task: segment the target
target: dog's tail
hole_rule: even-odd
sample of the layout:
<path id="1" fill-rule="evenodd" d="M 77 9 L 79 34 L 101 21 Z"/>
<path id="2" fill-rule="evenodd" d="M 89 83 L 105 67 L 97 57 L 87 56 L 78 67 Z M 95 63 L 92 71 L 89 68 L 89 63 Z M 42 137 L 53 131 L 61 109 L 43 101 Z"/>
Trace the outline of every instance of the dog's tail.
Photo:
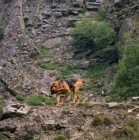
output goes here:
<path id="1" fill-rule="evenodd" d="M 96 82 L 96 78 L 93 79 L 93 80 L 89 82 L 84 80 L 83 78 L 82 81 L 82 82 L 88 84 L 92 84 L 92 85 Z"/>

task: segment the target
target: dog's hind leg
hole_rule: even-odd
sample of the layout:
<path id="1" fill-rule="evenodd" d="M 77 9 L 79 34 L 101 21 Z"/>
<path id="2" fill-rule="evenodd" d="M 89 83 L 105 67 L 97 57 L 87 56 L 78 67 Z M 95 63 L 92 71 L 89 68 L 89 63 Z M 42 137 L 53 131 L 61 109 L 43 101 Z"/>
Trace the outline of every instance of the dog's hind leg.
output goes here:
<path id="1" fill-rule="evenodd" d="M 82 96 L 78 94 L 77 97 L 76 102 L 79 103 L 80 103 L 80 102 L 82 98 Z"/>
<path id="2" fill-rule="evenodd" d="M 79 103 L 81 97 L 80 96 L 78 93 L 78 92 L 82 85 L 82 81 L 79 81 L 75 83 L 73 88 L 74 96 L 73 101 L 70 103 L 75 103 L 75 102 L 77 99 Z"/>

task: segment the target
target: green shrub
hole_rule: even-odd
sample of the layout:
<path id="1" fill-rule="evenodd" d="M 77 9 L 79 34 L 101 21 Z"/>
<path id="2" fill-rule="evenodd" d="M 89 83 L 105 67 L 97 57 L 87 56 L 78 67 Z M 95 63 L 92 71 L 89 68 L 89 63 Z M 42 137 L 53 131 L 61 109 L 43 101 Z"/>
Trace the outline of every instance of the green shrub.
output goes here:
<path id="1" fill-rule="evenodd" d="M 76 24 L 75 28 L 72 29 L 70 35 L 71 33 L 71 35 L 75 40 L 76 41 L 72 42 L 72 46 L 73 45 L 77 46 L 76 45 L 80 46 L 87 45 L 89 47 L 93 45 L 93 32 L 94 28 L 92 23 L 91 20 L 84 18 L 81 22 Z"/>
<path id="2" fill-rule="evenodd" d="M 8 137 L 4 136 L 2 136 L 2 139 L 0 136 L 0 140 L 10 140 Z"/>
<path id="3" fill-rule="evenodd" d="M 45 104 L 50 105 L 55 104 L 55 102 L 56 102 L 54 98 L 49 98 L 43 95 L 39 94 L 37 95 L 33 95 L 26 100 L 27 104 L 33 106 L 41 105 Z"/>
<path id="4" fill-rule="evenodd" d="M 0 107 L 1 109 L 2 105 L 3 98 L 0 94 Z"/>
<path id="5" fill-rule="evenodd" d="M 16 99 L 19 101 L 24 101 L 25 99 L 25 97 L 23 95 L 19 94 L 17 96 L 16 94 Z"/>
<path id="6" fill-rule="evenodd" d="M 2 39 L 4 32 L 5 27 L 5 23 L 4 22 L 0 22 L 0 39 Z"/>
<path id="7" fill-rule="evenodd" d="M 139 29 L 139 20 L 138 20 L 134 22 L 134 26 L 138 29 Z"/>
<path id="8" fill-rule="evenodd" d="M 129 97 L 136 96 L 138 96 L 139 78 L 139 67 L 138 63 L 139 57 L 139 38 L 137 37 L 131 37 L 131 33 L 129 33 L 125 35 L 126 39 L 125 42 L 122 47 L 121 45 L 120 51 L 121 55 L 121 59 L 120 59 L 118 64 L 116 68 L 117 68 L 117 71 L 114 78 L 113 85 L 111 88 L 110 92 L 109 90 L 110 96 L 120 96 L 117 98 L 121 99 L 125 99 Z"/>
<path id="9" fill-rule="evenodd" d="M 40 61 L 39 60 L 37 64 L 41 67 L 41 68 L 49 70 L 55 70 L 57 67 L 53 64 L 47 63 Z"/>
<path id="10" fill-rule="evenodd" d="M 54 98 L 47 98 L 46 96 L 45 103 L 45 104 L 49 105 L 53 105 L 56 104 L 56 99 Z"/>
<path id="11" fill-rule="evenodd" d="M 56 136 L 52 139 L 55 140 L 66 140 L 66 137 L 62 135 L 57 135 L 59 136 Z"/>
<path id="12" fill-rule="evenodd" d="M 105 20 L 106 14 L 106 8 L 102 7 L 99 7 L 98 10 L 98 16 L 95 18 L 100 21 L 101 21 Z"/>
<path id="13" fill-rule="evenodd" d="M 102 76 L 104 72 L 104 67 L 102 66 L 97 66 L 87 72 L 83 77 L 84 78 L 88 78 L 93 79 L 94 78 L 98 78 Z"/>
<path id="14" fill-rule="evenodd" d="M 53 130 L 56 131 L 61 129 L 61 126 L 59 124 L 55 124 L 53 127 Z"/>
<path id="15" fill-rule="evenodd" d="M 92 126 L 97 126 L 103 123 L 102 122 L 102 121 L 100 117 L 99 116 L 95 116 L 92 122 Z"/>
<path id="16" fill-rule="evenodd" d="M 86 91 L 90 90 L 88 91 L 94 91 L 94 87 L 91 85 L 88 85 L 81 87 L 81 90 Z"/>
<path id="17" fill-rule="evenodd" d="M 51 57 L 51 56 L 48 51 L 48 49 L 46 45 L 42 43 L 40 43 L 40 45 L 39 43 L 37 47 L 41 53 L 43 57 Z"/>
<path id="18" fill-rule="evenodd" d="M 101 45 L 101 47 L 106 45 L 109 41 L 113 40 L 113 38 L 114 38 L 116 34 L 114 30 L 110 27 L 110 24 L 104 21 L 102 22 L 95 22 L 93 23 L 90 19 L 84 18 L 81 22 L 76 24 L 75 28 L 72 29 L 70 33 L 71 35 L 74 39 L 74 42 L 73 40 L 72 45 L 79 46 L 91 47 L 91 48 Z"/>
<path id="19" fill-rule="evenodd" d="M 135 139 L 136 137 L 136 135 L 133 129 L 129 127 L 124 127 L 121 129 L 116 129 L 113 133 L 114 136 L 118 138 L 122 138 L 121 137 L 128 139 L 127 140 L 130 138 L 131 139 Z"/>
<path id="20" fill-rule="evenodd" d="M 82 54 L 78 54 L 74 56 L 74 59 L 81 59 L 85 56 Z"/>
<path id="21" fill-rule="evenodd" d="M 34 37 L 31 32 L 33 28 L 34 27 L 26 27 L 24 30 L 24 31 L 26 34 L 27 35 L 31 38 L 35 38 Z"/>
<path id="22" fill-rule="evenodd" d="M 134 120 L 134 118 L 130 118 L 127 123 L 124 124 L 124 126 L 132 127 L 135 131 L 135 128 L 137 130 L 139 125 L 139 121 L 138 120 Z"/>
<path id="23" fill-rule="evenodd" d="M 34 136 L 32 140 L 41 140 L 40 136 Z"/>
<path id="24" fill-rule="evenodd" d="M 113 62 L 117 62 L 119 56 L 118 47 L 116 46 L 108 46 L 102 49 L 100 49 L 98 56 L 99 54 L 99 57 L 109 60 Z"/>

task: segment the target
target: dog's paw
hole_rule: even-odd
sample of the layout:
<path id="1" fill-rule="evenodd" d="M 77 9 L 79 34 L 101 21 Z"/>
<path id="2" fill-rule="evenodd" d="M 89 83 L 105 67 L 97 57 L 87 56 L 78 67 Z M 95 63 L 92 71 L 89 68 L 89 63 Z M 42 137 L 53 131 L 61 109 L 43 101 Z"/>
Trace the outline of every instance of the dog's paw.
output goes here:
<path id="1" fill-rule="evenodd" d="M 63 105 L 64 103 L 65 102 L 60 102 L 59 105 Z"/>
<path id="2" fill-rule="evenodd" d="M 72 101 L 73 102 L 69 102 L 72 104 L 76 103 Z"/>
<path id="3" fill-rule="evenodd" d="M 59 107 L 60 104 L 56 104 L 55 107 Z"/>

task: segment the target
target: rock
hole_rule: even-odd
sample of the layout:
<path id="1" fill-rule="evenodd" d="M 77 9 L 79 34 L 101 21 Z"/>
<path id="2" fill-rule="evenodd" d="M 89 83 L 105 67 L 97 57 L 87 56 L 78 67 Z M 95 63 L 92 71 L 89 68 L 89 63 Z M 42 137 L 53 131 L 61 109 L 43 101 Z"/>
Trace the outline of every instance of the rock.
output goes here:
<path id="1" fill-rule="evenodd" d="M 80 69 L 87 69 L 89 65 L 89 61 L 83 61 L 85 60 L 81 61 L 80 60 L 79 64 L 78 64 Z"/>
<path id="2" fill-rule="evenodd" d="M 119 103 L 115 102 L 114 102 L 107 103 L 108 107 L 111 108 L 115 107 L 119 105 Z"/>
<path id="3" fill-rule="evenodd" d="M 76 23 L 76 22 L 81 21 L 80 19 L 70 18 L 67 19 L 66 27 L 74 27 Z"/>
<path id="4" fill-rule="evenodd" d="M 50 48 L 56 46 L 56 45 L 61 43 L 61 38 L 60 37 L 56 38 L 48 39 L 49 40 L 45 41 L 46 46 Z"/>
<path id="5" fill-rule="evenodd" d="M 132 113 L 134 110 L 134 112 L 138 112 L 139 111 L 139 107 L 137 106 L 132 109 L 128 109 L 128 113 Z"/>
<path id="6" fill-rule="evenodd" d="M 42 12 L 42 18 L 45 19 L 49 19 L 47 18 L 51 17 L 52 13 L 51 9 L 47 8 L 48 9 L 44 9 Z"/>
<path id="7" fill-rule="evenodd" d="M 96 10 L 94 11 L 98 10 L 98 7 L 102 4 L 98 2 L 86 2 L 85 4 L 87 9 L 90 10 Z"/>
<path id="8" fill-rule="evenodd" d="M 1 120 L 3 112 L 2 111 L 2 107 L 0 105 L 0 120 Z"/>
<path id="9" fill-rule="evenodd" d="M 139 97 L 132 97 L 132 102 L 136 102 L 139 101 Z"/>
<path id="10" fill-rule="evenodd" d="M 50 83 L 52 82 L 52 78 L 48 77 L 50 76 L 44 75 L 43 79 L 41 81 L 41 85 L 39 93 L 42 93 L 49 96 L 50 92 L 49 86 L 50 88 Z"/>
<path id="11" fill-rule="evenodd" d="M 14 133 L 15 132 L 17 127 L 16 124 L 17 119 L 16 118 L 12 120 L 10 119 L 5 119 L 7 120 L 0 121 L 0 131 L 11 131 L 9 132 Z M 15 122 L 14 123 L 14 121 L 15 121 Z"/>
<path id="12" fill-rule="evenodd" d="M 24 115 L 28 115 L 27 114 L 31 108 L 31 107 L 28 106 L 23 104 L 15 103 L 11 103 L 9 104 L 4 107 L 3 107 L 2 111 L 3 110 L 2 116 L 2 120 L 9 118 L 16 117 L 20 117 Z"/>
<path id="13" fill-rule="evenodd" d="M 55 12 L 54 14 L 56 18 L 63 16 L 62 15 L 62 13 L 60 12 Z"/>

